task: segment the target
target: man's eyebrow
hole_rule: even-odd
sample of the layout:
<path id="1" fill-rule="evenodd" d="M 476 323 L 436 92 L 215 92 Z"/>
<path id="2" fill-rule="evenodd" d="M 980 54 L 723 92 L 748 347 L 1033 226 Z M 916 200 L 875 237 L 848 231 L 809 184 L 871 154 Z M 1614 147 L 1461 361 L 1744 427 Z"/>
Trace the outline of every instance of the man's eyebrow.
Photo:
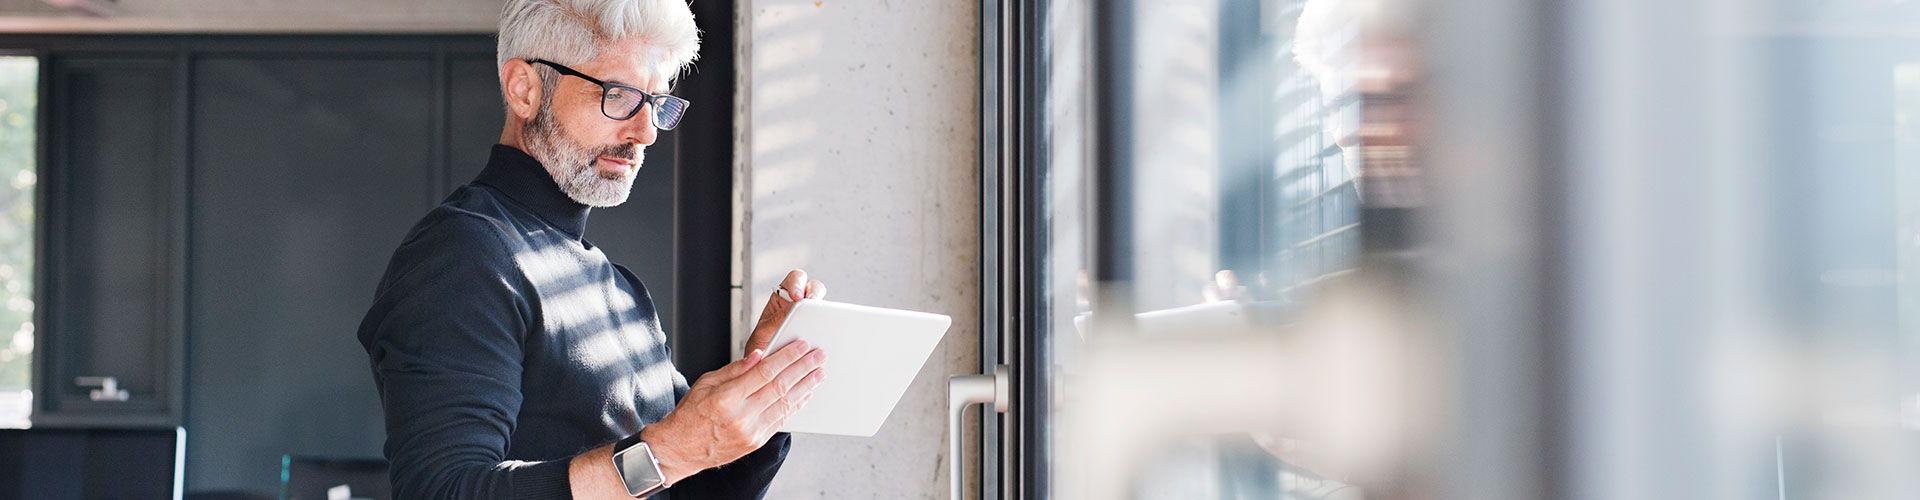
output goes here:
<path id="1" fill-rule="evenodd" d="M 671 94 L 674 89 L 675 82 L 670 80 L 661 90 L 650 89 L 644 86 L 631 83 L 618 79 L 609 79 L 602 80 L 605 82 L 638 89 L 651 94 Z"/>

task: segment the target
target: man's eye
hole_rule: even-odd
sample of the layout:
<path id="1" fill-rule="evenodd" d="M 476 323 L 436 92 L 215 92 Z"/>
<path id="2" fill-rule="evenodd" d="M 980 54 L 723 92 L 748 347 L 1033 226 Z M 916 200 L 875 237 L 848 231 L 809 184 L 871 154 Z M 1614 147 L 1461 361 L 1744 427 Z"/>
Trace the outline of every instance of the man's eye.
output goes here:
<path id="1" fill-rule="evenodd" d="M 631 98 L 632 96 L 631 92 L 623 88 L 618 87 L 614 87 L 607 90 L 606 93 L 607 98 L 615 100 L 623 100 Z"/>

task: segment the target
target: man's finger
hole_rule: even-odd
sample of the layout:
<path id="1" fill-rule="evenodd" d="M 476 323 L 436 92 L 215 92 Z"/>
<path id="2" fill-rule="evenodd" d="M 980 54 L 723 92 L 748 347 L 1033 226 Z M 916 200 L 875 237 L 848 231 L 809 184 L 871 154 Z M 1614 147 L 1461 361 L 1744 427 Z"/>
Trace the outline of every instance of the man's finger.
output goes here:
<path id="1" fill-rule="evenodd" d="M 715 381 L 726 381 L 737 377 L 756 365 L 766 357 L 764 349 L 755 348 L 749 351 L 746 356 L 709 373 L 708 376 L 715 377 Z"/>
<path id="2" fill-rule="evenodd" d="M 783 280 L 770 295 L 764 308 L 745 346 L 749 350 L 767 348 L 794 303 L 805 296 L 807 276 L 804 270 L 795 269 L 790 271 Z"/>
<path id="3" fill-rule="evenodd" d="M 805 287 L 809 280 L 806 272 L 801 269 L 792 269 L 786 276 L 778 288 L 785 290 L 788 296 L 784 297 L 789 303 L 805 297 Z"/>
<path id="4" fill-rule="evenodd" d="M 815 349 L 804 340 L 796 340 L 769 355 L 741 376 L 736 378 L 733 390 L 740 392 L 741 396 L 749 396 L 763 387 L 775 381 L 780 373 Z"/>
<path id="5" fill-rule="evenodd" d="M 774 336 L 777 332 L 786 312 L 786 308 L 769 305 L 763 313 L 761 319 L 757 322 L 744 348 L 751 350 L 764 350 L 769 348 Z"/>
<path id="6" fill-rule="evenodd" d="M 792 387 L 788 392 L 790 398 L 798 395 L 796 408 L 804 408 L 807 402 L 811 400 L 817 388 L 824 383 L 827 370 L 823 367 L 816 369 L 806 377 Z"/>
<path id="7" fill-rule="evenodd" d="M 791 303 L 784 301 L 778 297 L 770 298 L 750 336 L 745 347 L 749 350 L 759 349 L 763 350 L 768 348 L 774 336 L 783 322 L 791 307 Z"/>
<path id="8" fill-rule="evenodd" d="M 761 433 L 770 434 L 779 430 L 784 424 L 786 420 L 805 406 L 806 402 L 810 401 L 814 390 L 824 381 L 825 373 L 824 369 L 815 369 L 805 377 L 801 379 L 788 391 L 787 396 L 774 400 L 758 415 L 759 422 L 766 426 Z"/>
<path id="9" fill-rule="evenodd" d="M 806 289 L 805 298 L 812 299 L 824 299 L 826 294 L 827 289 L 825 284 L 818 280 L 812 280 L 807 283 Z"/>
<path id="10" fill-rule="evenodd" d="M 805 357 L 787 367 L 778 374 L 775 379 L 751 395 L 746 402 L 748 409 L 780 404 L 781 401 L 791 401 L 799 396 L 791 394 L 795 386 L 809 377 L 814 376 L 825 362 L 827 357 L 825 352 L 816 349 Z"/>

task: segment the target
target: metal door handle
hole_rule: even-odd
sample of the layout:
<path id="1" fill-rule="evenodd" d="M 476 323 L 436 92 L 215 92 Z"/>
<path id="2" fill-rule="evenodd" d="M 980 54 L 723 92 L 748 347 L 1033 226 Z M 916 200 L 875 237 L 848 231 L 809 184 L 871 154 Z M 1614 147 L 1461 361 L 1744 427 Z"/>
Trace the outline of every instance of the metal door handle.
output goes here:
<path id="1" fill-rule="evenodd" d="M 1009 391 L 1010 380 L 1007 366 L 1001 365 L 995 367 L 993 374 L 961 375 L 949 377 L 949 472 L 951 499 L 960 500 L 963 494 L 962 474 L 963 468 L 962 423 L 966 408 L 974 404 L 991 404 L 996 413 L 1006 413 L 1010 402 Z"/>
<path id="2" fill-rule="evenodd" d="M 92 401 L 109 401 L 120 402 L 129 401 L 130 393 L 126 390 L 119 387 L 119 383 L 115 377 L 90 376 L 83 376 L 75 378 L 75 384 L 81 387 L 95 387 L 89 392 L 89 396 Z"/>

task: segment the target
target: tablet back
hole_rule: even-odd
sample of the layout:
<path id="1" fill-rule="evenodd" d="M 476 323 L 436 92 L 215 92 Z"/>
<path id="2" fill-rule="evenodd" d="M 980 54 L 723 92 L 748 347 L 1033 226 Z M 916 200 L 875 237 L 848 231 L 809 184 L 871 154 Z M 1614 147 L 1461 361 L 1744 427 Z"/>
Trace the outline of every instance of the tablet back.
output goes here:
<path id="1" fill-rule="evenodd" d="M 783 431 L 870 437 L 880 428 L 950 325 L 951 319 L 945 315 L 864 306 L 818 300 L 799 301 L 773 339 L 769 353 L 798 338 L 826 350 L 825 380 L 816 390 L 808 406 L 789 418 Z"/>

